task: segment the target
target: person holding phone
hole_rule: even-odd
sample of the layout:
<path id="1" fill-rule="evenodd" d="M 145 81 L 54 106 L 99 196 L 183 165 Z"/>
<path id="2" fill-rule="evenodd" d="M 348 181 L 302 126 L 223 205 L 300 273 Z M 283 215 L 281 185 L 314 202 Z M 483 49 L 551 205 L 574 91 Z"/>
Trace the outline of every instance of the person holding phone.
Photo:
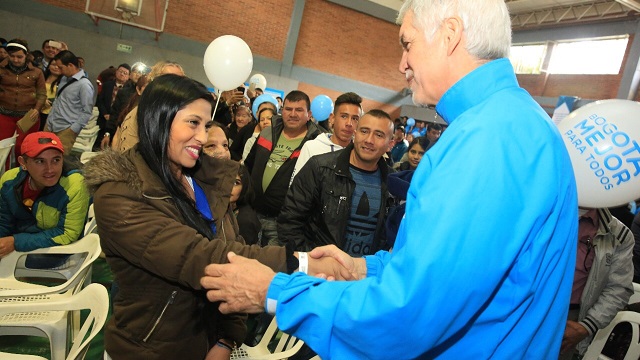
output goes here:
<path id="1" fill-rule="evenodd" d="M 42 61 L 41 68 L 44 72 L 49 66 L 54 57 L 61 51 L 63 47 L 63 43 L 52 39 L 46 39 L 42 44 L 42 50 L 44 57 Z"/>

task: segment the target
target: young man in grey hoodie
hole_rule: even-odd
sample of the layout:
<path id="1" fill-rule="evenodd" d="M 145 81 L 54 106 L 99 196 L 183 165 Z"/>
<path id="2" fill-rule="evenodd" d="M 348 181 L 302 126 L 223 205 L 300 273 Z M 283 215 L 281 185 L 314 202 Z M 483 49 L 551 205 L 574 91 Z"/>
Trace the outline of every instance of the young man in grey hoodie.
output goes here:
<path id="1" fill-rule="evenodd" d="M 299 172 L 307 161 L 313 156 L 343 149 L 351 143 L 356 128 L 359 120 L 362 115 L 362 109 L 361 105 L 362 99 L 358 94 L 352 92 L 348 92 L 339 96 L 334 103 L 334 111 L 330 114 L 329 123 L 333 133 L 324 133 L 319 135 L 313 140 L 306 142 L 302 148 L 291 178 L 290 185 L 295 177 Z"/>

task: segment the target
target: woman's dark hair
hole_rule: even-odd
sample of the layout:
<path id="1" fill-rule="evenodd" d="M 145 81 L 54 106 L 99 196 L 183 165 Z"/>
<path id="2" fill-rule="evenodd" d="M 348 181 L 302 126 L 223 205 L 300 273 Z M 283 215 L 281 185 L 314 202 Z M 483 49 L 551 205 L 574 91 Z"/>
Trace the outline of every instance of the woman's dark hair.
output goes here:
<path id="1" fill-rule="evenodd" d="M 148 83 L 148 79 L 147 75 L 141 75 L 137 82 L 135 86 L 136 90 L 125 107 L 120 113 L 117 120 L 116 125 L 117 127 L 121 127 L 120 126 L 128 114 L 130 112 L 137 106 L 141 95 L 139 95 L 137 90 L 145 87 Z"/>
<path id="2" fill-rule="evenodd" d="M 236 206 L 239 207 L 246 205 L 253 206 L 255 199 L 255 193 L 253 189 L 251 178 L 248 169 L 245 165 L 241 164 L 238 171 L 242 184 L 242 189 L 237 201 L 236 202 Z"/>
<path id="3" fill-rule="evenodd" d="M 408 150 L 410 150 L 413 146 L 417 144 L 421 146 L 424 150 L 425 152 L 429 149 L 430 143 L 430 142 L 426 136 L 420 136 L 422 137 L 417 137 L 413 139 L 409 145 Z"/>
<path id="4" fill-rule="evenodd" d="M 55 80 L 50 84 L 51 89 L 53 89 L 59 84 L 63 77 L 60 73 Z M 44 76 L 45 80 L 52 74 L 50 69 L 51 65 L 47 66 L 44 72 Z"/>
<path id="5" fill-rule="evenodd" d="M 257 126 L 260 126 L 260 118 L 262 113 L 266 111 L 270 111 L 272 113 L 272 117 L 276 115 L 277 115 L 277 111 L 276 111 L 269 107 L 265 107 L 258 112 L 256 119 L 258 124 Z M 273 125 L 273 122 L 272 123 Z"/>
<path id="6" fill-rule="evenodd" d="M 215 237 L 208 222 L 204 219 L 196 208 L 195 203 L 188 195 L 181 180 L 176 177 L 171 169 L 171 162 L 168 156 L 169 143 L 171 126 L 177 113 L 187 105 L 199 99 L 203 99 L 212 103 L 212 96 L 204 85 L 187 77 L 170 74 L 166 74 L 155 78 L 147 87 L 140 98 L 137 115 L 139 138 L 138 150 L 149 167 L 160 179 L 173 199 L 178 209 L 188 225 L 192 227 L 202 235 L 208 238 Z M 183 169 L 183 173 L 190 174 L 200 166 L 199 159 L 193 169 Z"/>
<path id="7" fill-rule="evenodd" d="M 213 127 L 217 127 L 221 129 L 225 135 L 226 138 L 228 142 L 230 141 L 230 137 L 229 128 L 220 123 L 216 121 L 210 121 L 207 125 L 207 132 Z"/>

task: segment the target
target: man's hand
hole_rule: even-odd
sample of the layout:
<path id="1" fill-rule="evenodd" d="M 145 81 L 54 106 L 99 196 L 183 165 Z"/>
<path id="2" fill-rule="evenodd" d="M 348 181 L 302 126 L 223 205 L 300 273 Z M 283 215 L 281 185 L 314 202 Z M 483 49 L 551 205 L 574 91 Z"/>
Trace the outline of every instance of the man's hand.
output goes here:
<path id="1" fill-rule="evenodd" d="M 228 256 L 229 264 L 210 264 L 205 269 L 205 276 L 201 278 L 200 284 L 207 290 L 207 298 L 213 302 L 220 301 L 219 310 L 224 314 L 237 312 L 256 313 L 264 312 L 264 307 L 267 292 L 271 282 L 276 274 L 268 267 L 255 260 L 245 258 L 229 251 Z"/>
<path id="2" fill-rule="evenodd" d="M 309 252 L 309 257 L 313 259 L 333 258 L 342 266 L 344 270 L 341 269 L 340 273 L 342 278 L 335 277 L 336 279 L 343 280 L 357 280 L 365 278 L 367 273 L 366 262 L 363 258 L 353 258 L 338 248 L 334 245 L 326 245 L 328 246 L 318 247 Z M 310 262 L 310 274 L 313 270 L 316 276 L 323 274 L 329 277 L 333 275 L 330 273 L 322 273 L 321 270 L 314 270 L 311 259 Z M 344 269 L 348 272 L 350 276 L 345 276 Z"/>
<path id="3" fill-rule="evenodd" d="M 4 257 L 15 250 L 14 237 L 12 236 L 8 236 L 6 237 L 0 238 L 0 258 Z"/>
<path id="4" fill-rule="evenodd" d="M 563 354 L 574 349 L 575 349 L 576 345 L 584 339 L 589 335 L 588 331 L 579 323 L 574 321 L 568 320 L 566 326 L 561 346 L 561 354 Z"/>
<path id="5" fill-rule="evenodd" d="M 225 101 L 227 104 L 229 106 L 244 100 L 244 96 L 243 92 L 239 91 L 235 90 L 226 91 L 221 93 L 221 100 Z"/>

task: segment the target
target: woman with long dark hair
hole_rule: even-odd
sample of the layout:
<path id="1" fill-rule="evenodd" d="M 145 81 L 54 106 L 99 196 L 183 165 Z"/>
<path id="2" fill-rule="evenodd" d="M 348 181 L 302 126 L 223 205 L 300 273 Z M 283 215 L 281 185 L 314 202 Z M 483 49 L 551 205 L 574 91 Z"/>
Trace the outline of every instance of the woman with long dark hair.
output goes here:
<path id="1" fill-rule="evenodd" d="M 277 271 L 294 271 L 298 265 L 292 250 L 278 247 L 245 246 L 233 217 L 226 217 L 233 185 L 238 173 L 238 162 L 201 155 L 207 137 L 206 126 L 212 115 L 212 96 L 203 85 L 186 77 L 165 74 L 152 81 L 142 94 L 138 105 L 139 143 L 127 152 L 104 151 L 85 165 L 86 181 L 94 197 L 96 219 L 103 249 L 120 289 L 113 300 L 114 311 L 105 331 L 105 350 L 113 359 L 204 359 L 207 353 L 218 359 L 229 358 L 229 349 L 243 341 L 245 333 L 244 317 L 237 315 L 222 315 L 215 304 L 208 303 L 199 281 L 204 273 L 204 267 L 211 263 L 226 263 L 229 251 L 256 259 Z"/>
<path id="2" fill-rule="evenodd" d="M 58 87 L 58 83 L 59 84 L 62 78 L 62 74 L 60 69 L 57 64 L 50 64 L 44 72 L 45 83 L 46 93 L 46 100 L 41 112 L 40 126 L 39 127 L 41 131 L 43 130 L 47 119 L 49 114 L 51 110 L 52 104 L 55 99 Z"/>
<path id="3" fill-rule="evenodd" d="M 406 152 L 407 161 L 399 162 L 396 168 L 399 171 L 410 170 L 414 170 L 416 169 L 424 154 L 430 147 L 430 142 L 426 136 L 420 136 L 422 137 L 417 137 L 410 142 L 407 153 Z"/>

